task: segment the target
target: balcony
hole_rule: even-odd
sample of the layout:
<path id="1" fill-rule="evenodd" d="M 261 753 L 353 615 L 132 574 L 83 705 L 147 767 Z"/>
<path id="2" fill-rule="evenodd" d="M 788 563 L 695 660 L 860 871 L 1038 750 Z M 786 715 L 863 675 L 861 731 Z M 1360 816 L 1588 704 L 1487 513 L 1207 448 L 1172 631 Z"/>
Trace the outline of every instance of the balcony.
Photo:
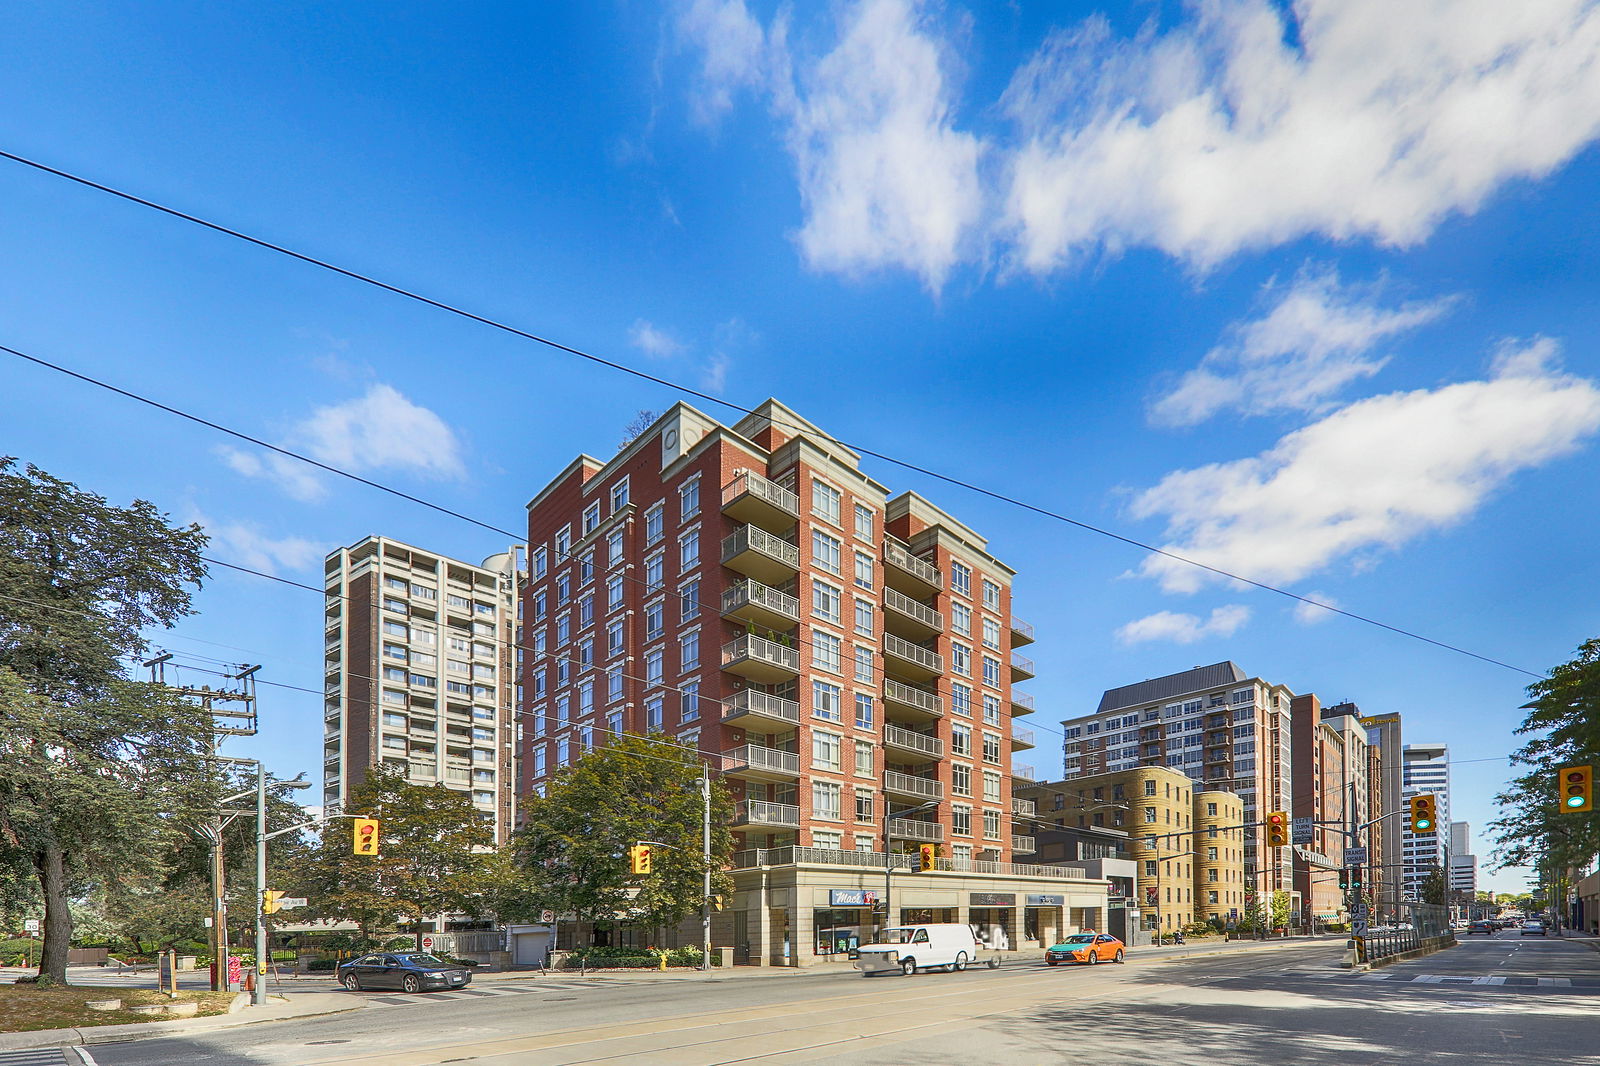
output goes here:
<path id="1" fill-rule="evenodd" d="M 1012 853 L 1030 854 L 1037 852 L 1036 837 L 1029 835 L 1014 835 L 1012 837 Z"/>
<path id="2" fill-rule="evenodd" d="M 885 588 L 885 628 L 915 640 L 925 640 L 937 635 L 943 630 L 942 619 L 936 610 L 892 588 Z"/>
<path id="3" fill-rule="evenodd" d="M 1013 796 L 1011 803 L 1013 814 L 1030 818 L 1035 817 L 1037 813 L 1036 801 Z"/>
<path id="4" fill-rule="evenodd" d="M 791 628 L 800 619 L 800 607 L 798 599 L 754 580 L 746 579 L 725 590 L 722 597 L 721 613 L 725 618 L 753 623 L 769 629 L 778 630 Z"/>
<path id="5" fill-rule="evenodd" d="M 797 728 L 800 720 L 800 708 L 796 701 L 754 690 L 747 689 L 722 700 L 722 720 L 725 725 L 741 728 L 751 733 L 769 734 L 785 732 Z"/>
<path id="6" fill-rule="evenodd" d="M 794 526 L 799 516 L 799 502 L 796 494 L 753 472 L 745 472 L 735 476 L 723 489 L 721 511 L 737 521 L 757 525 L 776 531 L 782 531 Z"/>
<path id="7" fill-rule="evenodd" d="M 890 723 L 885 723 L 883 743 L 886 749 L 894 749 L 937 760 L 943 757 L 944 743 L 936 737 L 930 736 Z"/>
<path id="8" fill-rule="evenodd" d="M 936 720 L 944 717 L 941 698 L 937 695 L 914 686 L 886 678 L 884 685 L 884 698 L 887 711 L 898 711 L 917 721 Z"/>
<path id="9" fill-rule="evenodd" d="M 888 831 L 891 839 L 909 840 L 921 843 L 941 843 L 944 839 L 944 826 L 938 823 L 909 818 L 899 818 L 891 817 L 888 821 Z"/>
<path id="10" fill-rule="evenodd" d="M 1011 658 L 1011 681 L 1016 682 L 1031 679 L 1036 677 L 1035 664 L 1032 659 L 1013 652 Z"/>
<path id="11" fill-rule="evenodd" d="M 1010 695 L 1012 717 L 1035 713 L 1036 705 L 1033 694 L 1012 689 Z"/>
<path id="12" fill-rule="evenodd" d="M 777 782 L 781 783 L 798 781 L 799 775 L 799 758 L 797 754 L 752 744 L 745 744 L 723 754 L 722 761 L 724 775 L 752 781 Z"/>
<path id="13" fill-rule="evenodd" d="M 799 673 L 799 655 L 796 649 L 751 634 L 747 634 L 723 645 L 721 668 L 760 683 L 772 683 L 795 679 Z"/>
<path id="14" fill-rule="evenodd" d="M 885 667 L 913 680 L 930 681 L 942 675 L 944 671 L 942 656 L 895 635 L 886 633 L 884 639 Z"/>
<path id="15" fill-rule="evenodd" d="M 942 574 L 937 568 L 914 555 L 900 542 L 887 538 L 884 542 L 885 578 L 886 584 L 912 596 L 933 594 L 943 590 Z"/>
<path id="16" fill-rule="evenodd" d="M 1028 749 L 1035 748 L 1035 733 L 1031 730 L 1017 727 L 1013 724 L 1011 731 L 1011 746 L 1013 752 Z"/>
<path id="17" fill-rule="evenodd" d="M 1034 625 L 1012 616 L 1009 622 L 1009 626 L 1012 639 L 1012 647 L 1014 648 L 1034 643 L 1036 639 Z"/>
<path id="18" fill-rule="evenodd" d="M 799 572 L 799 550 L 797 546 L 756 526 L 746 524 L 722 541 L 722 564 L 747 576 L 770 585 L 784 584 Z"/>
<path id="19" fill-rule="evenodd" d="M 944 794 L 943 784 L 936 780 L 920 777 L 891 770 L 884 773 L 884 790 L 888 794 L 917 800 L 923 802 L 942 799 Z"/>
<path id="20" fill-rule="evenodd" d="M 794 805 L 756 800 L 744 800 L 736 804 L 732 825 L 733 829 L 798 829 L 800 824 L 799 807 Z"/>
<path id="21" fill-rule="evenodd" d="M 1013 763 L 1011 772 L 1014 779 L 1019 779 L 1026 782 L 1033 782 L 1035 779 L 1035 771 L 1034 767 L 1027 765 Z"/>

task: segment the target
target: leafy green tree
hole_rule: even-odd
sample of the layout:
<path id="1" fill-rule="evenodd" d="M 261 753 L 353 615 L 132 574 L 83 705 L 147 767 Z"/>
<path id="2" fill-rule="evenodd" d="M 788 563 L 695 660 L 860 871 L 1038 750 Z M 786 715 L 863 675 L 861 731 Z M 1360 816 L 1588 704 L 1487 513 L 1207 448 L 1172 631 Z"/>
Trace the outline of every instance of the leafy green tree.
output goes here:
<path id="1" fill-rule="evenodd" d="M 1512 755 L 1513 762 L 1529 768 L 1496 797 L 1501 813 L 1490 825 L 1496 841 L 1494 855 L 1500 866 L 1536 866 L 1544 870 L 1586 867 L 1600 851 L 1600 811 L 1575 814 L 1561 811 L 1555 770 L 1571 763 L 1600 766 L 1600 639 L 1591 639 L 1581 646 L 1577 657 L 1552 669 L 1549 676 L 1529 686 L 1528 714 L 1517 731 L 1534 738 Z"/>
<path id="2" fill-rule="evenodd" d="M 1271 925 L 1275 929 L 1288 927 L 1292 912 L 1292 899 L 1290 893 L 1280 890 L 1272 894 L 1270 902 L 1270 911 Z"/>
<path id="3" fill-rule="evenodd" d="M 441 785 L 412 785 L 397 771 L 376 767 L 349 794 L 345 811 L 379 819 L 379 856 L 353 855 L 351 824 L 348 819 L 331 819 L 317 843 L 288 865 L 285 882 L 310 900 L 310 917 L 352 922 L 358 926 L 363 944 L 371 944 L 378 932 L 406 922 L 420 923 L 446 912 L 480 913 L 483 905 L 476 891 L 483 883 L 482 871 L 495 841 L 492 825 L 479 816 L 467 794 Z"/>
<path id="4" fill-rule="evenodd" d="M 1446 880 L 1444 870 L 1436 863 L 1429 867 L 1422 880 L 1419 887 L 1419 901 L 1425 904 L 1444 905 L 1446 901 Z"/>
<path id="5" fill-rule="evenodd" d="M 700 911 L 703 900 L 702 821 L 703 806 L 699 762 L 681 746 L 659 737 L 623 736 L 583 755 L 557 774 L 543 796 L 529 797 L 523 804 L 524 823 L 514 839 L 514 856 L 528 884 L 523 897 L 549 909 L 574 915 L 581 921 L 633 920 L 666 927 Z M 714 894 L 732 892 L 732 880 L 724 871 L 732 857 L 731 798 L 719 781 L 711 781 L 711 864 Z M 653 848 L 651 875 L 636 877 L 630 871 L 627 848 L 643 839 L 667 846 Z"/>
<path id="6" fill-rule="evenodd" d="M 199 760 L 209 727 L 199 709 L 179 702 L 163 689 L 129 680 L 124 662 L 147 651 L 143 631 L 171 625 L 191 612 L 190 586 L 197 586 L 206 572 L 199 554 L 206 540 L 199 527 L 176 528 L 147 500 L 122 509 L 30 465 L 19 471 L 15 459 L 0 458 L 0 865 L 28 871 L 37 881 L 44 914 L 44 948 L 38 979 L 63 983 L 72 931 L 71 898 L 147 869 L 183 813 L 203 809 L 213 792 Z"/>

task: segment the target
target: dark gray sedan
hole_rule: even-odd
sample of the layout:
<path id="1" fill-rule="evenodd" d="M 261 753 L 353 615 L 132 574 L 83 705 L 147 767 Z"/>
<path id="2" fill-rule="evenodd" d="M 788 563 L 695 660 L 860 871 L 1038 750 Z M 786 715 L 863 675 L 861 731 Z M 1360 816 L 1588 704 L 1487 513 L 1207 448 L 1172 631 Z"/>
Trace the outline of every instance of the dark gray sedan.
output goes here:
<path id="1" fill-rule="evenodd" d="M 372 989 L 396 989 L 408 992 L 461 988 L 471 982 L 471 971 L 426 953 L 380 952 L 345 961 L 337 969 L 337 978 L 344 987 L 353 991 Z"/>

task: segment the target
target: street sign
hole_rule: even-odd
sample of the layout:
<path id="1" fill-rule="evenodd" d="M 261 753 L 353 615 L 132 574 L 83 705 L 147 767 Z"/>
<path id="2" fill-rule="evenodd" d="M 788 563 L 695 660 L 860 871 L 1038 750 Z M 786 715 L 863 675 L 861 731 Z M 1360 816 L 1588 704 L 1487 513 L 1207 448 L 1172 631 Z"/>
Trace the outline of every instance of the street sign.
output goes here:
<path id="1" fill-rule="evenodd" d="M 1346 847 L 1343 852 L 1343 859 L 1347 865 L 1352 865 L 1365 864 L 1368 860 L 1368 848 L 1364 847 Z"/>
<path id="2" fill-rule="evenodd" d="M 1292 822 L 1292 835 L 1291 842 L 1296 845 L 1311 844 L 1314 834 L 1313 818 L 1309 817 L 1295 817 Z"/>
<path id="3" fill-rule="evenodd" d="M 309 902 L 308 898 L 302 897 L 282 897 L 277 901 L 279 910 L 302 908 L 308 906 Z"/>
<path id="4" fill-rule="evenodd" d="M 555 913 L 550 910 L 542 910 L 540 916 L 540 920 L 541 924 L 552 924 L 555 920 Z"/>
<path id="5" fill-rule="evenodd" d="M 24 931 L 30 933 L 39 933 L 41 924 L 39 919 L 28 919 L 23 922 Z"/>
<path id="6" fill-rule="evenodd" d="M 434 938 L 430 936 L 424 936 L 421 940 L 421 945 L 424 950 L 431 950 L 434 946 Z"/>
<path id="7" fill-rule="evenodd" d="M 1352 920 L 1352 932 L 1354 936 L 1361 937 L 1365 937 L 1368 933 L 1368 922 L 1366 918 L 1361 918 Z"/>
<path id="8" fill-rule="evenodd" d="M 1366 920 L 1368 913 L 1368 905 L 1362 901 L 1351 905 L 1350 910 L 1352 918 Z"/>

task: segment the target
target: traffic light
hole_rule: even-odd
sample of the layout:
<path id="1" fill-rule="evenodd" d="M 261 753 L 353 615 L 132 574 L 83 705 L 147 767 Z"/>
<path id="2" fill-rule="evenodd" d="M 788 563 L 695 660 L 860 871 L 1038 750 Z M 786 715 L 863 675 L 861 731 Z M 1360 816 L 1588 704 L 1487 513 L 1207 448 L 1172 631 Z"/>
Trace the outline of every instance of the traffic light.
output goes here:
<path id="1" fill-rule="evenodd" d="M 1437 797 L 1431 794 L 1420 794 L 1408 798 L 1408 821 L 1410 831 L 1415 834 L 1432 834 L 1437 832 Z"/>
<path id="2" fill-rule="evenodd" d="M 1289 846 L 1290 842 L 1290 832 L 1288 814 L 1282 811 L 1270 812 L 1266 817 L 1267 845 L 1273 847 Z"/>
<path id="3" fill-rule="evenodd" d="M 925 872 L 935 870 L 937 863 L 938 845 L 926 843 L 920 845 L 916 862 L 913 867 L 913 872 Z"/>
<path id="4" fill-rule="evenodd" d="M 1349 887 L 1351 891 L 1359 895 L 1364 889 L 1364 867 L 1360 865 L 1349 868 Z"/>
<path id="5" fill-rule="evenodd" d="M 1343 868 L 1339 871 L 1338 880 L 1338 886 L 1341 891 L 1348 891 L 1350 886 L 1350 868 Z"/>
<path id="6" fill-rule="evenodd" d="M 1594 809 L 1594 767 L 1589 765 L 1561 767 L 1557 772 L 1560 800 L 1560 811 L 1567 813 L 1586 812 Z"/>
<path id="7" fill-rule="evenodd" d="M 720 912 L 724 909 L 725 903 L 725 899 L 723 895 L 719 894 L 714 894 L 709 898 L 713 909 Z"/>
<path id="8" fill-rule="evenodd" d="M 377 855 L 379 846 L 379 820 L 370 818 L 355 818 L 353 822 L 353 852 L 357 855 Z"/>
<path id="9" fill-rule="evenodd" d="M 276 913 L 280 908 L 279 900 L 286 894 L 282 891 L 266 889 L 262 894 L 262 911 L 266 914 Z"/>
<path id="10" fill-rule="evenodd" d="M 646 844 L 637 844 L 629 848 L 630 865 L 632 873 L 638 875 L 649 875 L 652 871 L 652 861 L 651 846 Z"/>

